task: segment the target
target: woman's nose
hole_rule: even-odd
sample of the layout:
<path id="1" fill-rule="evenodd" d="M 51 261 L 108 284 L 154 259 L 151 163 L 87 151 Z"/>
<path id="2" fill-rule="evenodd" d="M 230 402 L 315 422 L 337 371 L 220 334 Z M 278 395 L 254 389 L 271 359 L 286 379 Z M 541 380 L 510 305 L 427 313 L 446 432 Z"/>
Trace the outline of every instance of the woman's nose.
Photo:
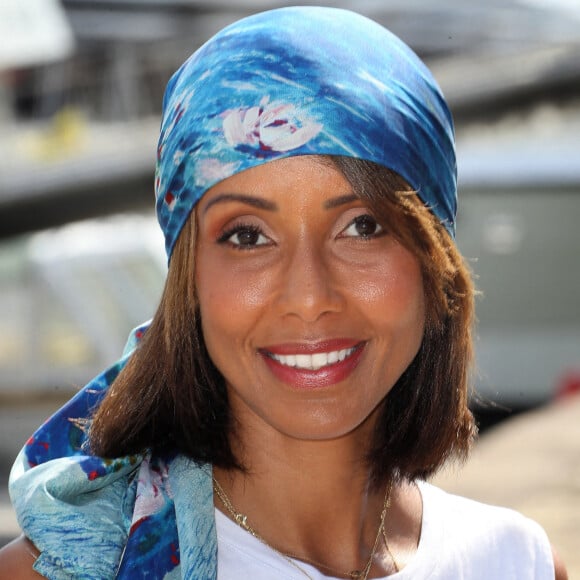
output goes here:
<path id="1" fill-rule="evenodd" d="M 328 256 L 324 249 L 305 244 L 300 244 L 289 258 L 284 268 L 279 295 L 279 301 L 284 314 L 297 316 L 306 322 L 313 322 L 317 320 L 324 314 L 330 312 L 338 312 L 342 307 L 342 293 L 337 282 L 337 276 L 332 264 L 332 258 Z"/>

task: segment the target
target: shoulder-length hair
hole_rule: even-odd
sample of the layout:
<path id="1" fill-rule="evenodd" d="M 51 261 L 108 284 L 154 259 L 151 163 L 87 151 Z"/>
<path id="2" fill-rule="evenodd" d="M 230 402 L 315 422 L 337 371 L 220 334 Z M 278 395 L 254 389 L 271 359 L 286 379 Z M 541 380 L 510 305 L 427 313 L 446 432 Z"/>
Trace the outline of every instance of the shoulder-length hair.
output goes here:
<path id="1" fill-rule="evenodd" d="M 378 221 L 418 258 L 421 267 L 426 306 L 425 330 L 420 350 L 385 399 L 368 456 L 374 482 L 379 483 L 391 478 L 406 479 L 425 478 L 432 474 L 450 457 L 465 458 L 476 432 L 473 417 L 468 407 L 472 357 L 472 330 L 474 315 L 474 289 L 470 272 L 449 233 L 399 175 L 374 163 L 346 157 L 330 157 L 330 161 L 343 173 L 357 195 L 366 202 Z M 106 458 L 146 451 L 183 453 L 199 463 L 210 463 L 226 468 L 242 468 L 229 443 L 235 425 L 229 409 L 227 392 L 223 377 L 212 362 L 205 347 L 196 295 L 194 253 L 196 242 L 195 215 L 191 216 L 180 235 L 173 253 L 162 298 L 151 324 L 137 349 L 115 381 L 95 414 L 89 435 L 92 452 Z"/>

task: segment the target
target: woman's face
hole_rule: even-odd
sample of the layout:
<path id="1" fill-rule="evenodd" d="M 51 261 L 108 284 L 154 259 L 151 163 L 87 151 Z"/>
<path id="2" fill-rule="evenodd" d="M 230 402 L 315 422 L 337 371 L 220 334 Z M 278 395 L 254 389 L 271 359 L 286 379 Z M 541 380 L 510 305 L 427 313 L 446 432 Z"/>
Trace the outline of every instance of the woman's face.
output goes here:
<path id="1" fill-rule="evenodd" d="M 424 331 L 425 307 L 419 261 L 387 231 L 383 231 L 339 171 L 319 157 L 301 156 L 270 162 L 232 176 L 210 189 L 197 206 L 196 284 L 204 337 L 210 356 L 226 380 L 231 408 L 243 426 L 298 439 L 331 439 L 355 432 L 363 425 L 372 425 L 374 412 L 418 351 Z"/>

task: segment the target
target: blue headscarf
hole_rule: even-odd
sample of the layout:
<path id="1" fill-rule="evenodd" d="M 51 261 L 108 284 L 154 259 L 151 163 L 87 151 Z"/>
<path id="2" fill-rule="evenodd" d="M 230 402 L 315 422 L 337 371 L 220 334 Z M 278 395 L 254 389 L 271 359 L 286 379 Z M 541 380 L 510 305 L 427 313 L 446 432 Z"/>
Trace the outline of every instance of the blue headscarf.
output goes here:
<path id="1" fill-rule="evenodd" d="M 433 75 L 406 44 L 377 23 L 347 10 L 315 7 L 295 7 L 275 10 L 248 17 L 222 30 L 194 53 L 172 77 L 165 93 L 156 176 L 157 215 L 166 239 L 166 249 L 169 257 L 176 240 L 193 207 L 210 186 L 241 171 L 279 158 L 312 154 L 342 155 L 376 162 L 402 175 L 453 236 L 455 228 L 456 200 L 456 166 L 452 118 Z"/>
<path id="2" fill-rule="evenodd" d="M 279 9 L 249 17 L 223 30 L 195 53 L 171 79 L 165 96 L 157 168 L 157 210 L 169 257 L 176 240 L 193 207 L 207 189 L 219 181 L 245 169 L 282 157 L 310 154 L 343 155 L 373 161 L 390 168 L 404 177 L 452 234 L 456 207 L 456 179 L 452 121 L 444 100 L 430 73 L 408 47 L 379 25 L 359 15 L 339 9 L 304 7 Z M 90 383 L 31 436 L 15 462 L 10 479 L 10 493 L 22 529 L 41 552 L 34 568 L 49 580 L 118 578 L 124 580 L 189 578 L 215 580 L 217 556 L 211 466 L 200 466 L 182 456 L 140 455 L 109 460 L 91 455 L 86 444 L 92 413 L 126 363 L 147 326 L 134 331 L 124 357 Z"/>

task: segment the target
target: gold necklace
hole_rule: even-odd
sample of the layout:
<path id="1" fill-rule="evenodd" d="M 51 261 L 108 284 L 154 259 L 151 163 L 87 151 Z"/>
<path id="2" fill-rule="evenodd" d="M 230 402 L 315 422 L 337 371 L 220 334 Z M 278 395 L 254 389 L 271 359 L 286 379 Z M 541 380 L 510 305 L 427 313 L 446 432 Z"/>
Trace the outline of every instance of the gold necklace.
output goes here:
<path id="1" fill-rule="evenodd" d="M 213 477 L 214 491 L 228 512 L 236 523 L 267 547 L 271 549 L 298 570 L 306 577 L 313 580 L 311 576 L 301 567 L 295 562 L 295 558 L 327 570 L 344 578 L 355 580 L 367 580 L 378 546 L 381 536 L 383 537 L 386 549 L 394 564 L 397 572 L 399 571 L 397 564 L 388 546 L 384 525 L 387 512 L 390 506 L 390 499 L 392 488 L 392 482 L 387 488 L 384 498 L 379 525 L 371 553 L 366 565 L 360 570 L 353 570 L 349 572 L 344 572 L 338 571 L 320 562 L 290 553 L 285 553 L 277 549 L 266 541 L 248 522 L 247 515 L 237 511 L 226 493 L 215 477 Z"/>
<path id="2" fill-rule="evenodd" d="M 394 569 L 395 567 L 395 572 L 399 572 L 400 568 L 398 563 L 393 554 L 388 544 L 386 532 L 386 531 L 383 525 L 382 530 L 382 534 L 386 550 L 393 563 Z"/>

